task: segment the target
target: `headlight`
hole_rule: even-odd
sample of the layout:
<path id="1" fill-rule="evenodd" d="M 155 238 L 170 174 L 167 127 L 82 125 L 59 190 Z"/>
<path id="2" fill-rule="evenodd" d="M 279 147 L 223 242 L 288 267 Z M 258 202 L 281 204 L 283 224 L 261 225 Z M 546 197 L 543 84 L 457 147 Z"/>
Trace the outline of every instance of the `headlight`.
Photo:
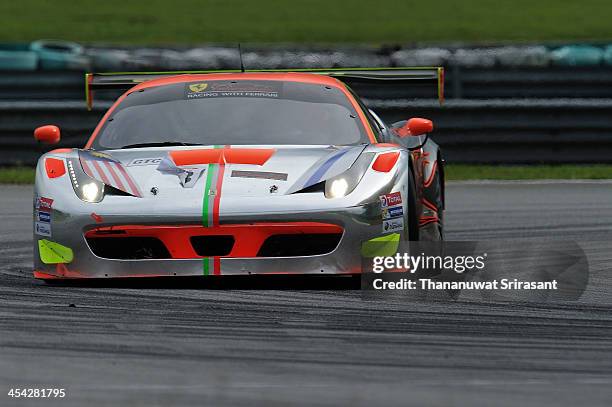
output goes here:
<path id="1" fill-rule="evenodd" d="M 337 176 L 326 180 L 325 185 L 325 196 L 330 199 L 343 197 L 351 193 L 357 186 L 369 167 L 375 154 L 373 153 L 363 153 L 348 170 Z"/>
<path id="2" fill-rule="evenodd" d="M 337 198 L 346 196 L 349 186 L 345 178 L 339 178 L 333 180 L 330 185 L 329 190 L 329 196 L 332 198 Z"/>
<path id="3" fill-rule="evenodd" d="M 99 202 L 103 194 L 104 189 L 104 185 L 99 186 L 94 182 L 90 182 L 85 184 L 81 186 L 82 193 L 82 197 L 85 201 L 90 202 Z"/>
<path id="4" fill-rule="evenodd" d="M 103 183 L 88 176 L 82 169 L 78 161 L 70 159 L 71 160 L 67 160 L 69 176 L 74 190 L 77 196 L 83 201 L 91 203 L 98 203 L 103 199 L 105 187 Z"/>

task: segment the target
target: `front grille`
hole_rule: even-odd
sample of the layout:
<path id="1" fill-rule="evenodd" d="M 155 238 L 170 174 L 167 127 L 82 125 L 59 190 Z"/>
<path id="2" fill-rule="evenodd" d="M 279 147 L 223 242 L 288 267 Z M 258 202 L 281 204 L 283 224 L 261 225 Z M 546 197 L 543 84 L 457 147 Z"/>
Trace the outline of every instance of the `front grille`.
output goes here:
<path id="1" fill-rule="evenodd" d="M 87 242 L 92 251 L 96 256 L 109 259 L 130 260 L 155 259 L 170 259 L 172 257 L 165 246 L 159 239 L 152 237 L 109 237 L 107 238 L 87 238 Z"/>
<path id="2" fill-rule="evenodd" d="M 232 224 L 209 227 L 198 225 L 119 225 L 99 227 L 85 232 L 85 238 L 93 254 L 101 258 L 123 260 L 166 259 L 194 259 L 210 257 L 246 258 L 267 257 L 293 257 L 323 255 L 334 251 L 342 238 L 343 230 L 339 225 L 314 222 L 264 223 Z"/>
<path id="3" fill-rule="evenodd" d="M 323 255 L 332 252 L 338 245 L 343 233 L 316 233 L 314 234 L 280 234 L 271 236 L 266 239 L 260 249 L 257 255 L 259 257 L 289 257 L 306 256 Z"/>
<path id="4" fill-rule="evenodd" d="M 207 236 L 194 236 L 190 238 L 190 242 L 198 256 L 208 257 L 219 256 L 226 256 L 230 254 L 234 245 L 235 241 L 234 237 L 230 235 L 209 235 Z"/>

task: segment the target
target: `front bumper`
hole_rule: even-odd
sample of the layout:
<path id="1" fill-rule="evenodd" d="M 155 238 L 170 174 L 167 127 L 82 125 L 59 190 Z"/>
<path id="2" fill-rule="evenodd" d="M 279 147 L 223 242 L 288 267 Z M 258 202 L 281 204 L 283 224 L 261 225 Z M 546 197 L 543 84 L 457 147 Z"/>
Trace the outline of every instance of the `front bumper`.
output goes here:
<path id="1" fill-rule="evenodd" d="M 155 196 L 147 194 L 141 198 L 108 195 L 98 204 L 85 203 L 77 197 L 67 176 L 47 179 L 39 163 L 34 197 L 43 197 L 51 201 L 49 231 L 43 235 L 34 233 L 34 276 L 43 279 L 196 276 L 213 275 L 292 274 L 355 274 L 361 272 L 361 253 L 362 243 L 384 234 L 379 196 L 393 192 L 401 192 L 405 198 L 408 184 L 407 172 L 367 174 L 352 193 L 341 199 L 327 199 L 316 193 L 238 197 L 227 194 L 221 195 L 218 219 L 213 228 L 220 228 L 215 232 L 223 236 L 231 228 L 253 229 L 255 225 L 262 224 L 274 227 L 286 227 L 290 234 L 304 233 L 304 224 L 326 225 L 329 232 L 342 234 L 335 249 L 323 254 L 276 257 L 259 256 L 253 247 L 248 248 L 249 233 L 236 240 L 236 251 L 217 256 L 194 255 L 187 247 L 188 240 L 175 242 L 171 258 L 133 259 L 106 258 L 95 254 L 87 239 L 95 231 L 125 228 L 139 229 L 145 231 L 157 228 L 201 228 L 203 223 L 203 188 L 181 189 L 177 199 L 176 181 L 163 185 Z M 72 253 L 70 262 L 46 263 L 42 260 L 39 245 L 44 239 L 68 248 Z M 404 205 L 403 213 L 409 213 Z M 145 184 L 143 190 L 150 187 Z"/>
<path id="2" fill-rule="evenodd" d="M 240 275 L 265 274 L 355 274 L 361 271 L 360 249 L 363 242 L 381 235 L 380 207 L 374 203 L 340 210 L 269 214 L 249 215 L 248 222 L 242 217 L 221 217 L 219 226 L 203 231 L 200 220 L 195 215 L 193 219 L 183 216 L 165 217 L 162 224 L 159 216 L 136 214 L 131 215 L 77 214 L 68 214 L 54 208 L 52 231 L 53 237 L 35 236 L 35 277 L 44 279 L 65 278 L 161 277 L 166 276 Z M 172 258 L 122 259 L 103 257 L 92 249 L 91 238 L 113 239 L 117 231 L 126 231 L 131 236 L 159 236 L 160 230 L 167 234 L 162 238 Z M 316 233 L 340 235 L 339 241 L 331 251 L 322 254 L 278 257 L 266 257 L 261 253 L 262 246 L 268 236 L 309 234 Z M 205 256 L 197 253 L 189 242 L 190 237 L 205 234 L 219 236 L 235 235 L 235 242 L 231 251 L 221 256 Z M 70 263 L 46 264 L 41 260 L 37 240 L 48 239 L 71 249 L 74 255 Z"/>

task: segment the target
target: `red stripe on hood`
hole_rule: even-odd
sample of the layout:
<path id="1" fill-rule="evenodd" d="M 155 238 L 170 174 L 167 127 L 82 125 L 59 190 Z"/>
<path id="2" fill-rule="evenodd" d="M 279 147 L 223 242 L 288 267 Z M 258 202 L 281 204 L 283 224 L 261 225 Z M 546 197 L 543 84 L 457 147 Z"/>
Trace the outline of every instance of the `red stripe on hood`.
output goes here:
<path id="1" fill-rule="evenodd" d="M 225 162 L 232 164 L 243 164 L 264 165 L 271 157 L 275 151 L 274 149 L 250 149 L 238 148 L 230 149 L 228 148 L 222 151 L 224 151 Z"/>
<path id="2" fill-rule="evenodd" d="M 177 166 L 185 166 L 203 164 L 214 164 L 219 163 L 222 157 L 222 149 L 197 149 L 195 150 L 182 150 L 172 151 L 169 153 L 171 158 Z"/>
<path id="3" fill-rule="evenodd" d="M 170 156 L 177 166 L 201 165 L 208 164 L 221 164 L 225 163 L 232 164 L 244 164 L 263 165 L 274 153 L 275 149 L 261 149 L 241 148 L 231 149 L 227 147 L 223 149 L 206 149 L 182 150 L 170 151 Z"/>

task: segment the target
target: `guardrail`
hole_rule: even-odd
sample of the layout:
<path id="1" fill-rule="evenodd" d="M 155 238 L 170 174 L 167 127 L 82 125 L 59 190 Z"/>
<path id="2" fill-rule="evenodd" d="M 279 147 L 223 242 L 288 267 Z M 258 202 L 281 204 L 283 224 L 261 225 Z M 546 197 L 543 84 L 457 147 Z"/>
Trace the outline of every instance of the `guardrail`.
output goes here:
<path id="1" fill-rule="evenodd" d="M 443 148 L 447 162 L 477 163 L 612 163 L 612 99 L 496 100 L 450 100 L 442 108 L 432 101 L 366 99 L 366 103 L 389 122 L 414 117 L 428 117 L 434 120 L 436 129 L 432 136 Z M 62 129 L 62 147 L 83 146 L 88 136 L 110 104 L 106 101 L 98 102 L 91 112 L 85 110 L 83 101 L 9 102 L 0 102 L 0 165 L 13 165 L 18 164 L 33 165 L 44 149 L 35 143 L 32 136 L 32 129 L 43 124 L 58 124 Z"/>

